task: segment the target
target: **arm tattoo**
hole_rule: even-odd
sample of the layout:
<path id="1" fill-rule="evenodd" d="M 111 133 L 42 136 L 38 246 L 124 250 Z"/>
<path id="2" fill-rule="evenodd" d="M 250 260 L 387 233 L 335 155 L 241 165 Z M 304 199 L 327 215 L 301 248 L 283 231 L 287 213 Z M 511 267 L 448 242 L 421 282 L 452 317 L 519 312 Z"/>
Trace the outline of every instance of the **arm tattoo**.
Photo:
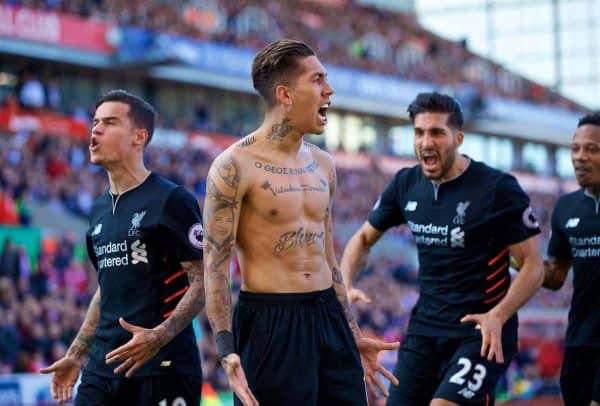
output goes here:
<path id="1" fill-rule="evenodd" d="M 98 288 L 91 301 L 85 318 L 77 335 L 67 352 L 67 356 L 73 356 L 79 359 L 81 359 L 87 355 L 91 348 L 92 339 L 98 323 L 100 314 L 100 297 L 101 299 L 100 289 Z"/>
<path id="2" fill-rule="evenodd" d="M 290 120 L 288 118 L 284 118 L 281 123 L 273 125 L 271 133 L 267 135 L 267 139 L 278 141 L 283 141 L 283 140 L 291 129 L 291 127 L 289 124 Z"/>
<path id="3" fill-rule="evenodd" d="M 325 219 L 328 249 L 327 248 L 328 261 L 332 271 L 332 276 L 333 286 L 337 297 L 343 308 L 348 324 L 355 338 L 360 336 L 360 330 L 351 309 L 350 305 L 348 301 L 346 289 L 344 284 L 343 277 L 336 260 L 333 248 L 333 235 L 331 215 L 331 201 L 329 206 L 327 209 Z M 335 167 L 333 167 L 329 175 L 329 183 L 330 199 L 332 202 L 334 196 L 337 182 L 336 180 Z"/>
<path id="4" fill-rule="evenodd" d="M 201 261 L 185 261 L 180 264 L 187 274 L 189 283 L 189 288 L 184 294 L 172 313 L 155 331 L 157 335 L 154 342 L 159 349 L 165 345 L 191 323 L 193 319 L 197 316 L 204 306 L 204 289 L 203 266 Z"/>
<path id="5" fill-rule="evenodd" d="M 212 329 L 215 333 L 224 330 L 231 331 L 231 313 L 232 303 L 229 281 L 229 265 L 231 258 L 231 251 L 234 245 L 235 235 L 236 216 L 239 209 L 239 188 L 241 176 L 239 166 L 236 160 L 231 155 L 218 158 L 209 172 L 207 183 L 207 192 L 204 209 L 205 239 L 204 258 L 205 262 L 206 304 L 208 318 Z"/>

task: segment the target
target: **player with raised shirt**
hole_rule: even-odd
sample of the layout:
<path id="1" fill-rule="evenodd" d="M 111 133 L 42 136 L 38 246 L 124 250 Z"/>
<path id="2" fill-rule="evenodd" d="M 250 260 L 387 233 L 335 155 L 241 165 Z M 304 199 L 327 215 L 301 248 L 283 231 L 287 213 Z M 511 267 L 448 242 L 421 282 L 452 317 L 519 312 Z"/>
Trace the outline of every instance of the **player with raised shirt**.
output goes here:
<path id="1" fill-rule="evenodd" d="M 90 228 L 86 235 L 88 254 L 98 273 L 99 286 L 93 298 L 82 326 L 65 356 L 41 372 L 53 374 L 51 389 L 52 396 L 62 404 L 72 398 L 72 389 L 85 359 L 89 355 L 75 401 L 76 405 L 199 405 L 202 379 L 199 354 L 191 322 L 204 305 L 202 254 L 202 225 L 200 209 L 194 197 L 183 188 L 147 170 L 143 162 L 143 150 L 152 137 L 156 112 L 147 102 L 122 90 L 108 92 L 98 101 L 93 121 L 90 148 L 91 162 L 102 166 L 108 173 L 110 188 L 95 201 L 90 216 Z"/>
<path id="2" fill-rule="evenodd" d="M 402 224 L 408 225 L 415 239 L 418 251 L 420 296 L 413 310 L 407 333 L 400 347 L 394 373 L 400 385 L 391 387 L 387 405 L 489 405 L 493 403 L 496 383 L 508 366 L 517 349 L 517 311 L 537 290 L 542 282 L 543 266 L 535 236 L 540 230 L 529 205 L 529 200 L 514 177 L 461 154 L 457 151 L 463 141 L 463 117 L 459 104 L 451 97 L 437 93 L 422 93 L 410 104 L 408 111 L 414 127 L 414 143 L 419 165 L 400 170 L 386 188 L 368 218 L 346 246 L 341 265 L 352 302 L 365 293 L 351 287 L 353 281 L 366 262 L 369 250 L 389 228 Z M 509 254 L 521 265 L 521 271 L 512 283 L 509 273 Z"/>
<path id="3" fill-rule="evenodd" d="M 572 265 L 573 270 L 573 292 L 567 328 L 564 359 L 561 371 L 560 384 L 565 406 L 600 406 L 600 296 L 597 292 L 600 288 L 600 113 L 594 113 L 581 118 L 571 144 L 571 156 L 576 178 L 581 188 L 560 198 L 552 212 L 552 231 L 548 249 L 549 258 L 546 264 L 546 272 L 543 286 L 553 290 L 557 290 L 561 288 Z"/>

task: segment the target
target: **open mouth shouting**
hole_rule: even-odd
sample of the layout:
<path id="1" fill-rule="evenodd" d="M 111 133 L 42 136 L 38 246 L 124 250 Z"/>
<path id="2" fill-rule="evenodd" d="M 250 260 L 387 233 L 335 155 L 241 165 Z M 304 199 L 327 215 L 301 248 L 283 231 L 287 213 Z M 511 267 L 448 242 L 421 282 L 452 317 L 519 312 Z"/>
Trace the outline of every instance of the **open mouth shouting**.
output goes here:
<path id="1" fill-rule="evenodd" d="M 92 153 L 97 151 L 100 146 L 100 145 L 95 138 L 96 137 L 91 137 L 90 142 L 89 149 Z"/>
<path id="2" fill-rule="evenodd" d="M 325 125 L 327 122 L 327 112 L 331 104 L 331 102 L 327 102 L 320 106 L 318 110 L 317 115 L 318 119 L 321 124 L 321 125 Z"/>
<path id="3" fill-rule="evenodd" d="M 425 151 L 421 153 L 421 162 L 424 169 L 430 172 L 435 171 L 438 167 L 441 161 L 439 155 L 434 151 Z"/>

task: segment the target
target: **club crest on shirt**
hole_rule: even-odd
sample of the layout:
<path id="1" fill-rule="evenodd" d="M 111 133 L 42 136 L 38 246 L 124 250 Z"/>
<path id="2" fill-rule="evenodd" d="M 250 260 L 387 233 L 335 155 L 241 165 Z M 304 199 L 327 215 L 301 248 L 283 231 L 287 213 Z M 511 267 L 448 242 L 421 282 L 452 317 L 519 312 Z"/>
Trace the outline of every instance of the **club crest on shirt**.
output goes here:
<path id="1" fill-rule="evenodd" d="M 128 236 L 140 236 L 139 227 L 140 229 L 141 222 L 145 215 L 146 215 L 146 211 L 145 210 L 143 211 L 134 213 L 131 222 L 132 224 L 128 232 Z"/>
<path id="2" fill-rule="evenodd" d="M 201 223 L 197 223 L 193 225 L 189 228 L 188 235 L 188 239 L 191 245 L 196 248 L 198 249 L 202 249 L 203 247 L 203 228 Z"/>
<path id="3" fill-rule="evenodd" d="M 464 224 L 465 221 L 466 211 L 470 205 L 470 201 L 466 201 L 462 202 L 458 202 L 456 209 L 457 214 L 456 215 L 453 219 L 453 223 L 456 224 Z"/>

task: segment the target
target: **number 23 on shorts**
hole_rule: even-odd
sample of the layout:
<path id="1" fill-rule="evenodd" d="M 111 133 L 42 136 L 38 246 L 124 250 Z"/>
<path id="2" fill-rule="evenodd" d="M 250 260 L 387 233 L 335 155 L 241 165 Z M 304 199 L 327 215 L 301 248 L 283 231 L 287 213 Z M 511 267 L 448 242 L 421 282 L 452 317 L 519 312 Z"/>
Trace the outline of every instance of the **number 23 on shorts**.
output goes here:
<path id="1" fill-rule="evenodd" d="M 457 362 L 460 368 L 457 372 L 451 375 L 448 381 L 450 383 L 458 385 L 463 387 L 458 393 L 469 399 L 476 395 L 477 391 L 482 387 L 485 378 L 487 374 L 486 366 L 480 363 L 474 363 L 467 357 L 460 357 Z"/>

